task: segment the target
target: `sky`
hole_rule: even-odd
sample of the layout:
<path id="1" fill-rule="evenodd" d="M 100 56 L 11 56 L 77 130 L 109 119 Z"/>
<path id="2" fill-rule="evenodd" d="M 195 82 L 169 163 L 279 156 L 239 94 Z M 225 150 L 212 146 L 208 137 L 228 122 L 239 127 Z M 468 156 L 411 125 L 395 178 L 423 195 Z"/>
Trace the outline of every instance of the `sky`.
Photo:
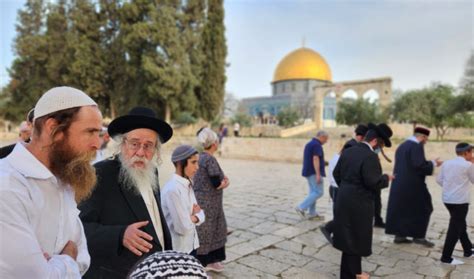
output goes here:
<path id="1" fill-rule="evenodd" d="M 456 0 L 446 1 L 428 0 L 369 1 L 269 0 L 226 0 L 225 5 L 225 21 L 228 52 L 226 73 L 227 77 L 226 90 L 239 98 L 271 95 L 271 82 L 276 66 L 285 55 L 301 46 L 304 39 L 305 46 L 319 52 L 330 65 L 334 82 L 390 76 L 393 78 L 393 89 L 407 90 L 424 87 L 435 81 L 443 82 L 457 86 L 463 74 L 466 61 L 474 47 L 474 1 L 462 1 Z M 17 9 L 23 6 L 25 0 L 0 0 L 0 86 L 5 85 L 9 80 L 6 70 L 11 64 L 14 58 L 12 47 L 14 38 Z"/>

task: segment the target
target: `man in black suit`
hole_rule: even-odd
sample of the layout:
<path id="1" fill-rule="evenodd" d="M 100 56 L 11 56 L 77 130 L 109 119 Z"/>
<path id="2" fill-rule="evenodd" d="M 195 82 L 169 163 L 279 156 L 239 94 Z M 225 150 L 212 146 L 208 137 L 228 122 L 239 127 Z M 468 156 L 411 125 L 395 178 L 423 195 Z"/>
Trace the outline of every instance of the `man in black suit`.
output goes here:
<path id="1" fill-rule="evenodd" d="M 125 278 L 135 263 L 142 258 L 154 252 L 172 249 L 171 244 L 171 237 L 161 208 L 157 166 L 160 144 L 169 140 L 172 135 L 172 128 L 165 122 L 156 118 L 154 112 L 149 108 L 138 107 L 131 110 L 128 115 L 120 117 L 111 122 L 108 128 L 109 135 L 119 143 L 120 151 L 114 158 L 98 162 L 95 166 L 97 172 L 98 182 L 94 191 L 90 197 L 79 205 L 81 219 L 83 223 L 91 257 L 91 266 L 84 278 Z"/>
<path id="2" fill-rule="evenodd" d="M 382 173 L 382 168 L 377 153 L 385 146 L 390 148 L 391 144 L 390 138 L 393 134 L 389 126 L 383 123 L 376 126 L 369 122 L 369 129 L 363 141 L 352 147 L 344 150 L 333 172 L 334 178 L 339 188 L 337 196 L 333 246 L 342 252 L 340 278 L 344 279 L 368 278 L 367 274 L 362 273 L 361 257 L 371 256 L 374 210 L 374 201 L 377 190 L 388 187 L 389 181 L 393 180 L 394 176 Z"/>

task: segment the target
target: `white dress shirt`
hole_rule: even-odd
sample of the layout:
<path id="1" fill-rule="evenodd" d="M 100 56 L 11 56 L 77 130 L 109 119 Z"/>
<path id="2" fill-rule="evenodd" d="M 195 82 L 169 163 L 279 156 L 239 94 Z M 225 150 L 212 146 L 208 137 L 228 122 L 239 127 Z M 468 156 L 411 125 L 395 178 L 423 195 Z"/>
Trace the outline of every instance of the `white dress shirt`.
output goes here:
<path id="1" fill-rule="evenodd" d="M 163 189 L 162 195 L 161 197 L 164 214 L 172 236 L 173 249 L 180 252 L 189 253 L 191 252 L 199 247 L 199 241 L 196 229 L 196 226 L 202 224 L 205 220 L 205 215 L 203 209 L 195 215 L 199 219 L 197 224 L 192 222 L 191 217 L 193 209 L 193 205 L 197 203 L 190 181 L 174 173 L 171 180 L 167 182 Z"/>
<path id="2" fill-rule="evenodd" d="M 79 212 L 71 187 L 62 183 L 35 157 L 21 144 L 17 144 L 11 154 L 0 161 L 0 278 L 80 278 L 88 269 L 90 262 L 90 258 L 82 224 L 78 216 Z M 78 254 L 76 261 L 68 255 L 59 255 L 69 239 L 77 244 Z M 46 253 L 52 257 L 47 261 L 43 253 Z"/>
<path id="3" fill-rule="evenodd" d="M 337 183 L 334 178 L 333 173 L 334 170 L 341 155 L 336 153 L 329 162 L 328 164 L 328 168 L 329 174 L 328 173 L 330 186 L 338 188 L 336 187 L 338 187 Z"/>
<path id="4" fill-rule="evenodd" d="M 159 212 L 155 197 L 153 191 L 151 187 L 146 188 L 148 189 L 144 189 L 140 188 L 140 192 L 145 203 L 148 212 L 152 221 L 154 229 L 157 235 L 159 241 L 164 251 L 165 247 L 164 238 L 164 235 L 162 225 L 162 221 Z"/>
<path id="5" fill-rule="evenodd" d="M 443 187 L 442 196 L 443 202 L 449 204 L 464 204 L 470 202 L 470 195 L 471 183 L 474 183 L 474 164 L 466 160 L 463 157 L 459 156 L 455 158 L 447 161 L 442 164 L 440 172 L 437 177 L 436 182 Z"/>

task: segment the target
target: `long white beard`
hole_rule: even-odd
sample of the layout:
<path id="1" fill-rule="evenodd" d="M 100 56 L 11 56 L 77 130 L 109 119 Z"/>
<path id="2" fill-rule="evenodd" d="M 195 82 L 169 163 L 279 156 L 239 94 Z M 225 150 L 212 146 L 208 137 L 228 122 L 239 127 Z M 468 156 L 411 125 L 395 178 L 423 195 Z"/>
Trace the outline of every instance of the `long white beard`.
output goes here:
<path id="1" fill-rule="evenodd" d="M 156 154 L 150 161 L 145 158 L 140 158 L 135 156 L 127 160 L 119 153 L 119 159 L 121 163 L 122 167 L 119 176 L 119 180 L 127 190 L 131 190 L 137 195 L 141 193 L 141 190 L 147 190 L 151 188 L 154 191 L 156 191 L 158 187 L 157 174 L 157 163 L 155 163 L 157 158 Z M 138 161 L 144 162 L 144 168 L 139 168 L 133 167 L 133 163 Z"/>

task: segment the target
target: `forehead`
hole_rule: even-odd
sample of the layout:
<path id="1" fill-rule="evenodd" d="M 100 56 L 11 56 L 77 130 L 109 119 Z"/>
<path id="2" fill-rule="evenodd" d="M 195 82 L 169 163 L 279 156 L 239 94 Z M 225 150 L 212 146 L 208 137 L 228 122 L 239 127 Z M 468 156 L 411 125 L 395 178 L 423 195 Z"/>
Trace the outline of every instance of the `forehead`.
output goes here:
<path id="1" fill-rule="evenodd" d="M 74 122 L 72 124 L 80 125 L 93 128 L 101 129 L 102 127 L 102 115 L 100 111 L 97 106 L 86 106 L 80 108 Z"/>
<path id="2" fill-rule="evenodd" d="M 147 141 L 156 142 L 158 138 L 158 134 L 154 131 L 150 129 L 143 128 L 139 128 L 139 129 L 132 130 L 125 134 L 125 137 L 129 140 L 140 140 Z"/>

